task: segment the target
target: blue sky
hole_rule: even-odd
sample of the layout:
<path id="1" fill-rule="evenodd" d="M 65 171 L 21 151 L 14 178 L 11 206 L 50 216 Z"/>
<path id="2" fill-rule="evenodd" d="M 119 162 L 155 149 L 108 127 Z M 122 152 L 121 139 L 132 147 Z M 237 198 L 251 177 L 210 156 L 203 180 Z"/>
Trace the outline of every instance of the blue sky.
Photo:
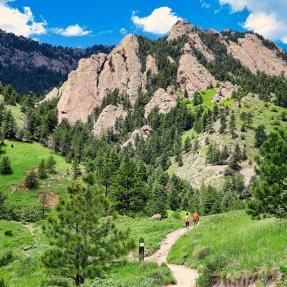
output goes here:
<path id="1" fill-rule="evenodd" d="M 77 47 L 86 47 L 95 44 L 117 44 L 123 37 L 127 33 L 143 34 L 152 38 L 163 36 L 177 19 L 182 18 L 187 20 L 197 26 L 206 29 L 213 28 L 217 30 L 232 29 L 241 31 L 250 30 L 256 31 L 286 47 L 283 43 L 287 43 L 287 21 L 285 15 L 287 11 L 287 0 L 143 0 L 111 0 L 107 1 L 89 0 L 76 1 L 72 0 L 16 0 L 12 1 L 6 0 L 0 0 L 0 28 L 4 30 L 36 39 L 40 41 L 58 45 Z"/>

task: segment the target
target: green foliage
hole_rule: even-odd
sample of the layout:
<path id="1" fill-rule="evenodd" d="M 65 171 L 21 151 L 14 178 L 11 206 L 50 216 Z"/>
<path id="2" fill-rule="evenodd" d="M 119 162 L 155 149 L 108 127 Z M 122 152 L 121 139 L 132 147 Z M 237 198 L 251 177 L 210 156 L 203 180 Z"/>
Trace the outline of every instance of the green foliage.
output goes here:
<path id="1" fill-rule="evenodd" d="M 13 170 L 12 170 L 9 158 L 6 156 L 5 156 L 1 159 L 0 166 L 0 174 L 5 175 L 14 173 L 13 172 Z"/>
<path id="2" fill-rule="evenodd" d="M 31 170 L 31 171 L 27 173 L 25 180 L 25 187 L 29 189 L 33 189 L 37 188 L 39 184 L 38 181 L 38 177 L 34 170 Z"/>
<path id="3" fill-rule="evenodd" d="M 204 215 L 215 214 L 220 213 L 221 209 L 221 199 L 219 194 L 217 190 L 213 187 L 209 185 L 207 187 L 203 185 L 200 190 L 200 199 L 199 197 L 200 203 L 200 212 Z"/>
<path id="4" fill-rule="evenodd" d="M 67 199 L 61 202 L 57 209 L 56 217 L 50 217 L 48 225 L 46 225 L 44 230 L 50 241 L 52 248 L 45 252 L 43 258 L 43 262 L 52 279 L 63 281 L 72 280 L 75 286 L 79 286 L 83 284 L 86 278 L 94 278 L 98 276 L 102 276 L 107 269 L 124 255 L 126 255 L 133 244 L 128 238 L 128 231 L 120 231 L 115 227 L 111 213 L 109 202 L 101 191 L 90 186 L 87 187 L 75 184 L 69 188 L 69 194 Z"/>
<path id="5" fill-rule="evenodd" d="M 287 216 L 286 206 L 287 194 L 286 187 L 284 183 L 287 176 L 287 147 L 286 143 L 287 139 L 287 132 L 283 130 L 280 130 L 275 133 L 271 133 L 261 147 L 260 151 L 260 155 L 257 159 L 258 169 L 258 179 L 252 186 L 252 200 L 250 201 L 248 210 L 250 214 L 257 217 L 261 216 L 272 216 L 286 218 Z"/>
<path id="6" fill-rule="evenodd" d="M 261 147 L 261 146 L 267 138 L 265 126 L 263 125 L 259 125 L 255 130 L 255 146 L 257 147 Z"/>
<path id="7" fill-rule="evenodd" d="M 38 177 L 41 179 L 43 179 L 47 178 L 46 167 L 44 159 L 42 159 L 39 165 L 38 170 Z"/>

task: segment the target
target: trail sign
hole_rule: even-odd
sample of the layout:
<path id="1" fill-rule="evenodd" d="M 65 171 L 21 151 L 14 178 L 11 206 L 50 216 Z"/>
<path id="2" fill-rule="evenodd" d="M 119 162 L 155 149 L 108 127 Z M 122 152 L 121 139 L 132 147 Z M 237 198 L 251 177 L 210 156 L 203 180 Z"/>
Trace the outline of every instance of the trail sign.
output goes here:
<path id="1" fill-rule="evenodd" d="M 144 261 L 144 238 L 140 238 L 139 241 L 139 261 L 142 262 Z"/>

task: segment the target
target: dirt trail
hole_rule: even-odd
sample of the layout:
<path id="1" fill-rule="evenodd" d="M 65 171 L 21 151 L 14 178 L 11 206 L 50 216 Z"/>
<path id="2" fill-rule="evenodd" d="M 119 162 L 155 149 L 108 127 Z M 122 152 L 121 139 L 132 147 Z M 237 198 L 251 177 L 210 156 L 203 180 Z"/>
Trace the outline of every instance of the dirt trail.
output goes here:
<path id="1" fill-rule="evenodd" d="M 151 256 L 146 258 L 146 261 L 152 261 L 160 264 L 165 262 L 172 272 L 177 282 L 177 285 L 169 285 L 165 287 L 194 287 L 197 279 L 199 275 L 197 271 L 186 267 L 181 265 L 168 264 L 166 259 L 169 251 L 171 248 L 179 238 L 192 229 L 193 228 L 183 228 L 168 234 L 165 239 L 161 244 L 160 248 Z"/>

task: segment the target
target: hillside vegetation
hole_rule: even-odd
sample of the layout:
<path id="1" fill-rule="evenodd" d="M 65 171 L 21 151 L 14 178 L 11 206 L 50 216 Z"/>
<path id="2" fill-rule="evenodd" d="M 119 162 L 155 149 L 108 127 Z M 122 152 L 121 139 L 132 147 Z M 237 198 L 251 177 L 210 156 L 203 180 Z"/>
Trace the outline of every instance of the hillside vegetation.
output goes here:
<path id="1" fill-rule="evenodd" d="M 202 219 L 202 224 L 191 232 L 179 239 L 172 249 L 168 256 L 168 262 L 185 265 L 199 270 L 205 276 L 210 276 L 210 278 L 201 278 L 200 283 L 208 279 L 211 283 L 217 275 L 225 282 L 235 282 L 243 277 L 248 278 L 256 278 L 257 273 L 273 274 L 274 269 L 278 269 L 282 266 L 286 266 L 287 260 L 285 255 L 286 251 L 287 223 L 283 221 L 272 218 L 259 221 L 253 220 L 243 212 L 233 212 L 220 215 L 209 216 Z M 214 273 L 208 269 L 213 263 Z M 211 286 L 202 284 L 198 286 Z"/>

